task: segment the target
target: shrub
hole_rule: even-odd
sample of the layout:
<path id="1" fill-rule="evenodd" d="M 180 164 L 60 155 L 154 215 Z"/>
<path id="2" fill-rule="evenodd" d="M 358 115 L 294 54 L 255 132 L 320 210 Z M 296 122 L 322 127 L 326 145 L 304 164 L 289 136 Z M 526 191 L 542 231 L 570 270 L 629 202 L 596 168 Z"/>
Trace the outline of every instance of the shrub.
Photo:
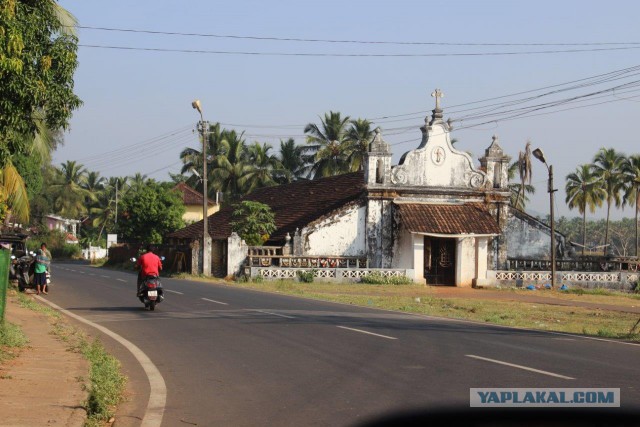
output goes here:
<path id="1" fill-rule="evenodd" d="M 304 271 L 306 270 L 301 270 L 297 271 L 297 275 L 300 281 L 306 283 L 311 283 L 314 281 L 316 269 L 311 269 L 313 270 Z"/>
<path id="2" fill-rule="evenodd" d="M 404 275 L 400 276 L 392 276 L 388 277 L 381 274 L 377 272 L 373 272 L 361 278 L 361 282 L 367 284 L 385 284 L 398 285 L 409 284 L 413 282 L 411 279 Z"/>

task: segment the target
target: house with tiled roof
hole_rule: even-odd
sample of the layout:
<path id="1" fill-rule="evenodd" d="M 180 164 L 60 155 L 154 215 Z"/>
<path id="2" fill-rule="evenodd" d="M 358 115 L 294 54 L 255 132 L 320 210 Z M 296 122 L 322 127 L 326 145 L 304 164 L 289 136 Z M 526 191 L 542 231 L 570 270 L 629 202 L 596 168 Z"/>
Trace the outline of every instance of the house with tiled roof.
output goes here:
<path id="1" fill-rule="evenodd" d="M 367 268 L 382 272 L 399 271 L 420 283 L 466 286 L 486 284 L 489 270 L 505 269 L 510 252 L 541 257 L 549 247 L 550 231 L 531 222 L 529 217 L 511 208 L 508 175 L 510 157 L 505 155 L 495 135 L 477 167 L 469 154 L 453 148 L 450 136 L 451 124 L 443 120 L 443 112 L 436 97 L 436 107 L 420 129 L 422 134 L 418 147 L 404 154 L 397 165 L 392 166 L 390 146 L 384 140 L 378 129 L 365 158 L 364 171 L 261 189 L 247 195 L 244 199 L 266 203 L 274 211 L 277 229 L 266 244 L 285 248 L 279 266 L 349 268 L 350 264 L 342 261 L 350 257 L 365 260 Z M 214 267 L 229 274 L 237 273 L 237 265 L 230 263 L 228 254 L 238 249 L 230 246 L 232 231 L 230 225 L 232 208 L 226 208 L 208 218 L 209 233 L 213 241 L 212 256 Z M 169 237 L 175 240 L 195 242 L 202 238 L 202 221 L 172 233 Z M 291 275 L 272 275 L 274 267 L 268 263 L 257 273 L 267 277 L 296 277 Z M 327 272 L 322 277 L 338 277 Z"/>
<path id="2" fill-rule="evenodd" d="M 203 220 L 203 195 L 183 182 L 177 184 L 174 188 L 182 194 L 183 201 L 185 208 L 185 212 L 182 218 L 187 224 Z M 220 209 L 220 204 L 209 199 L 207 200 L 208 206 L 208 215 L 212 215 Z"/>

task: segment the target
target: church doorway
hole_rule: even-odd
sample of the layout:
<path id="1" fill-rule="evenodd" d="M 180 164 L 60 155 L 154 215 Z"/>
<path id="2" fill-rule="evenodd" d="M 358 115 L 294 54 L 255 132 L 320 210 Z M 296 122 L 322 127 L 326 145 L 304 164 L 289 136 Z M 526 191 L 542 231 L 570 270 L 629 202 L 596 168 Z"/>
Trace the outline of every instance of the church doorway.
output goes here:
<path id="1" fill-rule="evenodd" d="M 424 268 L 425 266 L 424 276 L 428 285 L 455 285 L 455 281 L 456 273 L 455 269 L 456 263 L 456 239 L 452 238 L 437 238 L 424 236 Z"/>

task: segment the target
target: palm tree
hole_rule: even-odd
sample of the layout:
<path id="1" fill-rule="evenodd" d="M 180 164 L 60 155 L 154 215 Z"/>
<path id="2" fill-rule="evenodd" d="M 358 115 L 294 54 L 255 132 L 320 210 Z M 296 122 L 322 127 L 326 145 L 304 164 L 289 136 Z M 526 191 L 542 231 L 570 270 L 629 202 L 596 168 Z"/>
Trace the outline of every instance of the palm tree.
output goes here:
<path id="1" fill-rule="evenodd" d="M 115 200 L 111 198 L 105 198 L 103 197 L 99 206 L 91 208 L 91 213 L 94 217 L 92 221 L 93 227 L 100 227 L 98 237 L 99 241 L 105 228 L 106 228 L 111 224 L 115 224 L 116 208 Z"/>
<path id="2" fill-rule="evenodd" d="M 325 113 L 324 119 L 321 119 L 321 123 L 320 128 L 317 124 L 310 123 L 305 127 L 304 131 L 307 135 L 307 142 L 310 146 L 310 150 L 314 155 L 314 163 L 309 173 L 312 178 L 316 178 L 337 175 L 348 172 L 349 168 L 349 147 L 346 141 L 346 127 L 349 122 L 349 116 L 343 118 L 339 112 L 330 111 L 329 113 Z"/>
<path id="3" fill-rule="evenodd" d="M 635 206 L 635 254 L 637 258 L 639 254 L 638 249 L 639 244 L 638 237 L 638 225 L 640 206 L 640 155 L 631 155 L 623 165 L 623 169 L 625 186 L 624 202 L 631 206 Z"/>
<path id="4" fill-rule="evenodd" d="M 86 178 L 82 184 L 81 182 L 81 186 L 90 193 L 87 202 L 94 201 L 98 199 L 101 194 L 104 190 L 104 185 L 106 181 L 105 177 L 101 177 L 99 172 L 93 171 L 87 172 Z"/>
<path id="5" fill-rule="evenodd" d="M 365 119 L 358 119 L 350 121 L 351 127 L 347 130 L 346 140 L 348 147 L 349 155 L 348 159 L 351 171 L 360 171 L 364 170 L 364 158 L 369 149 L 369 145 L 374 135 L 374 131 L 371 127 L 371 122 Z"/>
<path id="6" fill-rule="evenodd" d="M 246 193 L 250 193 L 256 189 L 259 188 L 277 185 L 276 178 L 279 171 L 283 169 L 282 165 L 276 156 L 268 153 L 272 147 L 267 143 L 261 144 L 257 142 L 248 147 L 248 165 L 250 165 L 246 173 L 240 180 L 240 184 Z"/>
<path id="7" fill-rule="evenodd" d="M 183 162 L 183 166 L 181 170 L 181 174 L 190 173 L 186 181 L 187 184 L 198 191 L 202 192 L 203 186 L 201 174 L 203 169 L 203 160 L 202 151 L 187 147 L 180 154 L 180 158 Z M 216 157 L 221 154 L 223 134 L 219 123 L 215 123 L 210 125 L 207 135 L 207 156 L 208 160 L 207 164 L 209 176 L 213 168 L 213 163 Z M 212 188 L 212 183 L 210 178 L 208 184 L 208 188 Z"/>
<path id="8" fill-rule="evenodd" d="M 510 201 L 511 205 L 517 209 L 524 211 L 526 206 L 526 204 L 529 200 L 527 194 L 535 194 L 535 187 L 530 184 L 525 184 L 524 188 L 524 192 L 522 192 L 522 183 L 509 183 L 510 197 Z M 516 174 L 519 170 L 520 165 L 519 161 L 514 161 L 510 166 L 508 170 L 508 177 L 510 182 L 515 178 Z M 520 197 L 521 192 L 524 194 Z"/>
<path id="9" fill-rule="evenodd" d="M 25 223 L 29 221 L 29 202 L 26 188 L 22 178 L 11 161 L 7 159 L 3 167 L 0 167 L 0 221 L 9 220 L 7 219 L 12 218 Z"/>
<path id="10" fill-rule="evenodd" d="M 222 191 L 228 200 L 232 201 L 236 200 L 244 194 L 241 182 L 244 176 L 249 172 L 250 168 L 246 163 L 247 157 L 247 148 L 242 134 L 238 135 L 235 130 L 229 131 L 225 130 L 222 135 L 220 152 L 216 157 L 210 170 L 209 182 L 212 184 L 209 187 L 211 194 L 217 191 Z"/>
<path id="11" fill-rule="evenodd" d="M 518 165 L 518 170 L 521 182 L 520 187 L 520 191 L 516 200 L 515 206 L 518 206 L 520 203 L 520 199 L 524 200 L 525 194 L 525 189 L 527 184 L 531 185 L 532 176 L 531 153 L 531 142 L 527 141 L 524 152 L 519 152 Z"/>
<path id="12" fill-rule="evenodd" d="M 606 250 L 608 242 L 610 211 L 612 202 L 617 206 L 621 206 L 621 199 L 620 194 L 623 187 L 622 173 L 622 166 L 625 161 L 624 156 L 616 151 L 612 148 L 609 149 L 601 148 L 594 158 L 592 167 L 595 175 L 600 179 L 606 193 L 607 213 L 604 245 Z"/>
<path id="13" fill-rule="evenodd" d="M 584 255 L 586 244 L 586 211 L 588 206 L 590 212 L 594 214 L 596 206 L 601 206 L 606 194 L 603 188 L 600 180 L 593 172 L 591 165 L 581 165 L 577 167 L 576 171 L 570 174 L 566 178 L 566 199 L 569 209 L 577 208 L 582 215 L 582 234 L 583 238 L 582 247 L 582 255 Z"/>
<path id="14" fill-rule="evenodd" d="M 138 189 L 143 186 L 144 186 L 147 181 L 147 175 L 142 174 L 138 172 L 134 176 L 130 177 L 130 188 Z"/>
<path id="15" fill-rule="evenodd" d="M 284 183 L 289 183 L 302 177 L 308 171 L 309 157 L 306 153 L 308 151 L 308 147 L 296 144 L 294 138 L 290 138 L 286 141 L 280 141 L 280 151 L 278 159 L 283 168 L 277 170 L 276 181 L 281 184 Z"/>
<path id="16" fill-rule="evenodd" d="M 87 212 L 86 200 L 95 200 L 95 196 L 84 188 L 87 171 L 82 165 L 71 160 L 61 164 L 61 168 L 57 170 L 55 182 L 50 187 L 54 194 L 54 206 L 60 215 L 70 218 L 78 218 Z"/>

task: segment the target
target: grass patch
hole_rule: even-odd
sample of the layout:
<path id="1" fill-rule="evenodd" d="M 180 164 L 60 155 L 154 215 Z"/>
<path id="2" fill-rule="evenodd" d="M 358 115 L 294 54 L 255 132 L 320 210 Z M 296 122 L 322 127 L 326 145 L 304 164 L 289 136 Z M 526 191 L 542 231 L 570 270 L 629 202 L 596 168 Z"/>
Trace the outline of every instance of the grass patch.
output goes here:
<path id="1" fill-rule="evenodd" d="M 42 313 L 47 315 L 57 320 L 61 318 L 61 314 L 49 307 L 38 303 L 33 299 L 26 295 L 22 293 L 17 293 L 18 303 L 20 307 L 26 308 L 36 312 Z"/>
<path id="2" fill-rule="evenodd" d="M 404 275 L 400 276 L 394 276 L 388 277 L 376 272 L 363 276 L 361 279 L 361 283 L 370 284 L 379 284 L 402 285 L 406 285 L 412 283 L 414 281 Z"/>
<path id="3" fill-rule="evenodd" d="M 16 350 L 25 347 L 29 341 L 22 331 L 20 327 L 7 321 L 0 322 L 0 361 L 8 360 L 16 356 L 17 354 Z"/>
<path id="4" fill-rule="evenodd" d="M 120 371 L 120 362 L 115 358 L 107 353 L 101 342 L 97 339 L 90 343 L 83 339 L 80 344 L 80 351 L 89 362 L 90 366 L 89 380 L 90 385 L 86 387 L 89 394 L 85 406 L 87 413 L 87 419 L 86 426 L 99 426 L 104 422 L 109 420 L 114 414 L 116 405 L 122 401 L 127 379 Z"/>

